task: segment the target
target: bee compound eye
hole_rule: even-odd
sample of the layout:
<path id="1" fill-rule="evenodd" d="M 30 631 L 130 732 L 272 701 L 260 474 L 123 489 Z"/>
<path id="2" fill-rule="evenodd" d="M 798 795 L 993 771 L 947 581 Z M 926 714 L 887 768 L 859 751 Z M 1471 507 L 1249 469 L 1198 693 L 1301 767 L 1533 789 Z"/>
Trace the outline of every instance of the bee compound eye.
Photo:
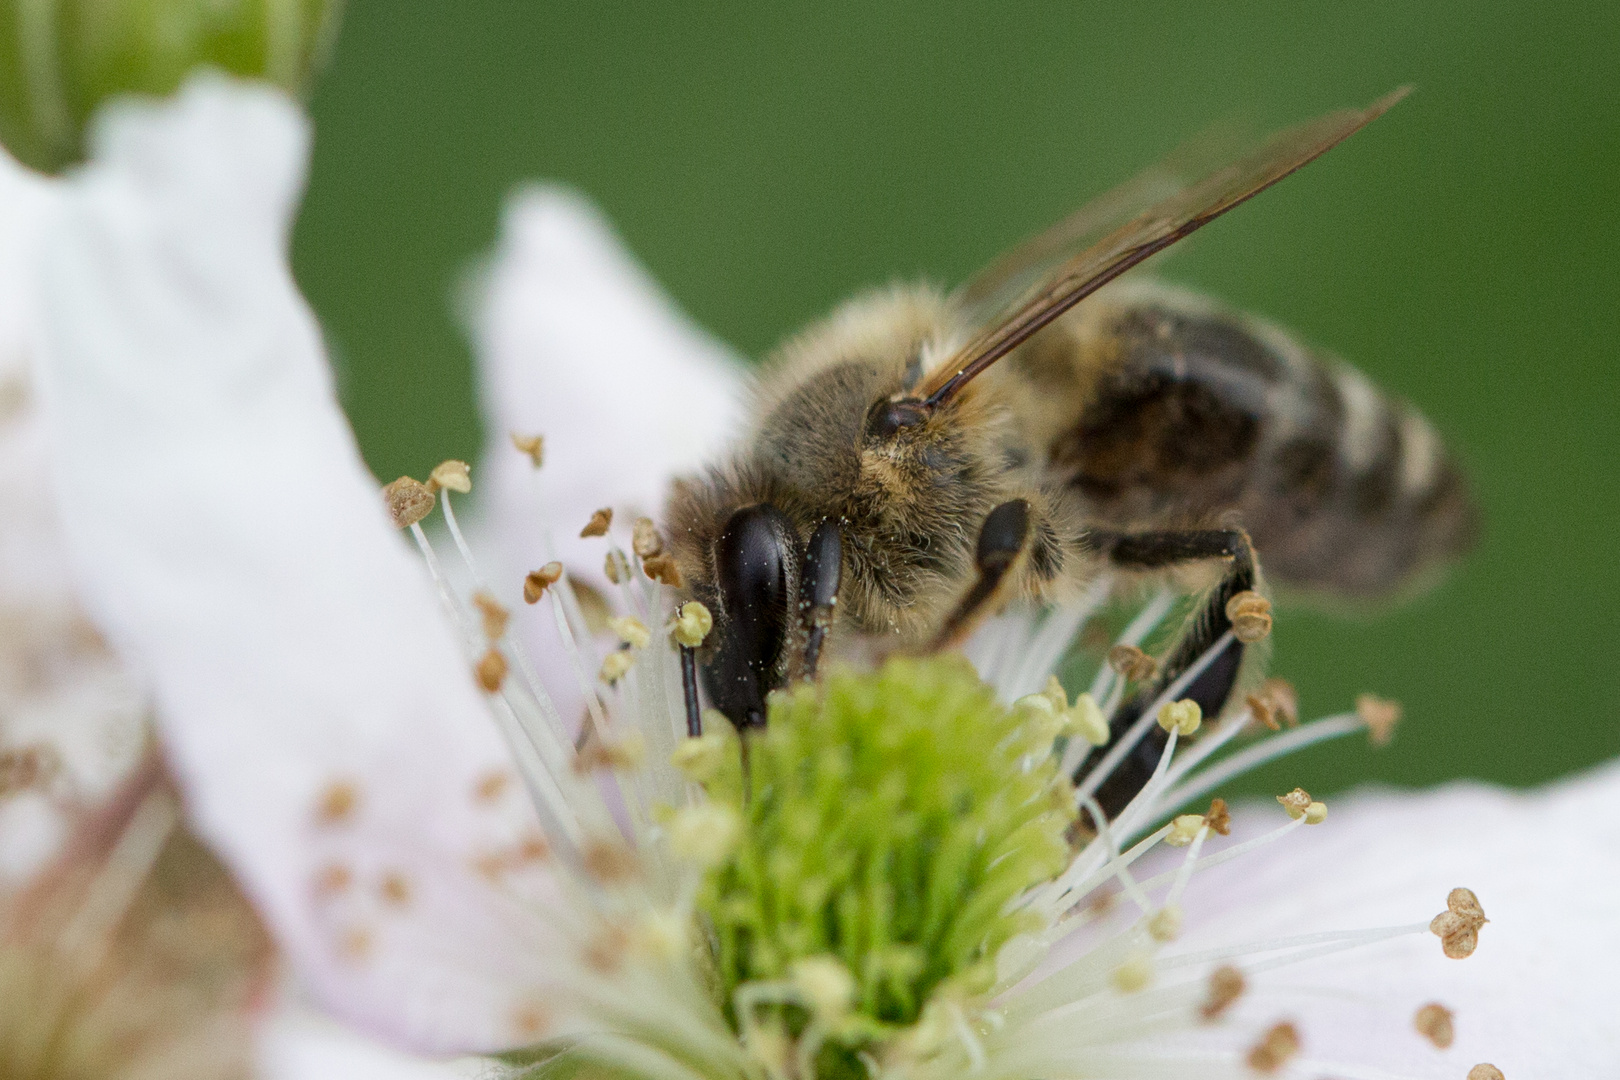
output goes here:
<path id="1" fill-rule="evenodd" d="M 880 440 L 891 438 L 902 429 L 917 426 L 925 422 L 930 414 L 927 404 L 916 398 L 900 397 L 877 401 L 869 411 L 866 424 L 866 431 L 869 437 Z"/>
<path id="2" fill-rule="evenodd" d="M 768 504 L 759 504 L 733 512 L 715 546 L 715 569 L 721 612 L 713 654 L 704 669 L 706 687 L 715 706 L 740 728 L 764 725 L 766 695 L 774 686 L 790 617 L 789 574 L 797 543 L 792 525 L 781 511 Z"/>

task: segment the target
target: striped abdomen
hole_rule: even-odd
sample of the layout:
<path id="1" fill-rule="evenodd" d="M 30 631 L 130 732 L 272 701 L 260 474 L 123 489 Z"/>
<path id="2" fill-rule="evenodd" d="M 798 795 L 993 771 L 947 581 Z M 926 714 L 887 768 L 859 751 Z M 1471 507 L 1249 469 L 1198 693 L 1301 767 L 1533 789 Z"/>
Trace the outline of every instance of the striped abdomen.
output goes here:
<path id="1" fill-rule="evenodd" d="M 1137 285 L 1100 296 L 1093 310 L 1033 349 L 1020 365 L 1033 380 L 1064 352 L 1086 391 L 1077 417 L 1049 439 L 1049 466 L 1083 497 L 1088 519 L 1125 529 L 1160 528 L 1225 519 L 1249 530 L 1267 574 L 1280 584 L 1358 597 L 1385 594 L 1469 547 L 1478 526 L 1463 477 L 1427 421 L 1408 405 L 1383 394 L 1352 368 L 1309 353 L 1278 331 L 1179 292 Z"/>

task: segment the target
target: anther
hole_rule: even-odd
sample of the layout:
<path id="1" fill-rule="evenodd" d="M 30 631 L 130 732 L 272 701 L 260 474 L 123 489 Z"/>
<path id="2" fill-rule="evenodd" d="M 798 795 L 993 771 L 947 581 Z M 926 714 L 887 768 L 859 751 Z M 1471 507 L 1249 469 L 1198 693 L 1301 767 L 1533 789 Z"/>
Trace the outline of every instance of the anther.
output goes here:
<path id="1" fill-rule="evenodd" d="M 1183 699 L 1178 701 L 1168 702 L 1160 708 L 1157 717 L 1158 725 L 1167 732 L 1174 731 L 1185 738 L 1198 730 L 1202 722 L 1202 712 L 1198 703 L 1191 699 Z"/>
<path id="2" fill-rule="evenodd" d="M 433 492 L 425 485 L 408 476 L 402 476 L 384 487 L 383 492 L 388 512 L 396 528 L 405 528 L 421 521 L 434 509 L 436 498 Z"/>
<path id="3" fill-rule="evenodd" d="M 1444 953 L 1449 958 L 1460 959 L 1470 956 L 1477 947 L 1479 929 L 1488 921 L 1476 896 L 1470 889 L 1460 887 L 1452 889 L 1447 898 L 1447 910 L 1436 916 L 1430 923 L 1430 931 L 1441 938 Z"/>
<path id="4" fill-rule="evenodd" d="M 790 978 L 816 1018 L 824 1024 L 835 1024 L 847 1014 L 856 999 L 857 983 L 847 967 L 834 956 L 824 954 L 796 960 L 790 970 Z"/>
<path id="5" fill-rule="evenodd" d="M 670 846 L 676 856 L 689 860 L 706 869 L 721 864 L 736 847 L 742 835 L 742 822 L 736 811 L 718 803 L 710 802 L 686 806 L 677 811 L 667 826 Z"/>
<path id="6" fill-rule="evenodd" d="M 608 618 L 607 623 L 610 630 L 625 644 L 636 649 L 644 648 L 650 643 L 651 633 L 642 621 L 635 615 Z"/>
<path id="7" fill-rule="evenodd" d="M 1311 796 L 1302 789 L 1296 787 L 1292 792 L 1275 798 L 1283 806 L 1289 817 L 1296 820 L 1304 816 L 1312 802 Z"/>
<path id="8" fill-rule="evenodd" d="M 643 560 L 643 570 L 647 577 L 656 582 L 675 588 L 680 588 L 684 581 L 673 556 L 666 552 Z"/>
<path id="9" fill-rule="evenodd" d="M 1081 693 L 1067 714 L 1068 726 L 1072 733 L 1082 738 L 1093 747 L 1106 745 L 1110 737 L 1109 725 L 1100 707 L 1090 693 Z"/>
<path id="10" fill-rule="evenodd" d="M 465 494 L 471 491 L 470 467 L 465 462 L 451 459 L 440 463 L 432 470 L 428 484 L 430 490 L 445 489 Z"/>
<path id="11" fill-rule="evenodd" d="M 1233 1005 L 1241 996 L 1245 988 L 1245 980 L 1240 970 L 1230 965 L 1224 965 L 1217 968 L 1210 974 L 1208 994 L 1199 1011 L 1202 1018 L 1206 1021 L 1212 1021 L 1217 1018 Z"/>
<path id="12" fill-rule="evenodd" d="M 639 735 L 633 734 L 621 740 L 611 742 L 589 737 L 576 753 L 573 763 L 573 769 L 577 775 L 588 775 L 596 770 L 631 771 L 639 768 L 645 757 L 645 744 Z"/>
<path id="13" fill-rule="evenodd" d="M 529 1045 L 535 1042 L 551 1027 L 550 1013 L 543 1006 L 535 1002 L 525 1002 L 513 1010 L 512 1024 L 519 1041 Z"/>
<path id="14" fill-rule="evenodd" d="M 613 975 L 620 969 L 631 944 L 630 936 L 624 928 L 610 925 L 590 940 L 583 951 L 582 959 L 589 968 L 601 975 Z"/>
<path id="15" fill-rule="evenodd" d="M 526 575 L 523 587 L 523 596 L 526 603 L 536 604 L 543 595 L 546 589 L 560 579 L 563 568 L 560 562 L 553 561 Z"/>
<path id="16" fill-rule="evenodd" d="M 394 908 L 403 908 L 409 905 L 413 895 L 413 891 L 409 879 L 400 871 L 388 871 L 382 877 L 379 883 L 379 893 L 384 903 Z"/>
<path id="17" fill-rule="evenodd" d="M 603 884 L 612 884 L 627 881 L 636 875 L 638 865 L 634 853 L 619 842 L 598 840 L 588 843 L 581 854 L 581 866 L 593 880 Z"/>
<path id="18" fill-rule="evenodd" d="M 1271 604 L 1266 598 L 1253 591 L 1243 591 L 1230 598 L 1225 607 L 1226 616 L 1232 624 L 1234 636 L 1242 643 L 1258 642 L 1270 634 L 1272 627 Z"/>
<path id="19" fill-rule="evenodd" d="M 360 795 L 357 785 L 348 780 L 338 780 L 330 783 L 322 792 L 317 801 L 315 815 L 316 822 L 323 826 L 334 826 L 351 822 L 357 813 Z"/>
<path id="20" fill-rule="evenodd" d="M 48 787 L 50 783 L 61 772 L 61 760 L 55 749 L 45 744 L 35 744 L 0 752 L 0 798 L 25 790 L 41 790 Z"/>
<path id="21" fill-rule="evenodd" d="M 734 756 L 733 739 L 724 733 L 726 725 L 710 725 L 710 730 L 700 736 L 687 738 L 678 745 L 671 756 L 671 764 L 691 782 L 705 784 L 714 779 Z"/>
<path id="22" fill-rule="evenodd" d="M 632 535 L 632 549 L 636 556 L 644 560 L 658 556 L 663 550 L 663 542 L 654 522 L 650 518 L 642 517 L 633 522 Z"/>
<path id="23" fill-rule="evenodd" d="M 1151 980 L 1153 973 L 1152 959 L 1146 954 L 1138 953 L 1129 957 L 1111 973 L 1111 981 L 1115 988 L 1122 993 L 1134 993 L 1145 988 Z"/>
<path id="24" fill-rule="evenodd" d="M 501 652 L 492 645 L 475 665 L 475 672 L 480 686 L 489 694 L 499 693 L 508 672 L 508 664 Z"/>
<path id="25" fill-rule="evenodd" d="M 1182 924 L 1182 915 L 1179 906 L 1172 905 L 1158 909 L 1147 921 L 1148 932 L 1155 940 L 1162 943 L 1172 941 L 1178 934 Z"/>
<path id="26" fill-rule="evenodd" d="M 630 651 L 623 649 L 619 649 L 610 653 L 603 659 L 599 671 L 599 678 L 603 683 L 613 686 L 628 673 L 633 664 L 633 657 Z"/>
<path id="27" fill-rule="evenodd" d="M 1163 842 L 1172 847 L 1184 847 L 1191 844 L 1205 824 L 1203 816 L 1195 814 L 1184 814 L 1174 818 Z"/>
<path id="28" fill-rule="evenodd" d="M 1281 678 L 1272 678 L 1265 681 L 1255 694 L 1248 696 L 1247 703 L 1255 719 L 1270 730 L 1279 730 L 1282 723 L 1292 728 L 1298 724 L 1297 694 L 1291 684 Z"/>
<path id="29" fill-rule="evenodd" d="M 611 525 L 613 514 L 613 510 L 609 507 L 596 510 L 580 533 L 580 538 L 588 538 L 606 535 Z"/>
<path id="30" fill-rule="evenodd" d="M 1506 1080 L 1503 1072 L 1495 1066 L 1488 1063 L 1480 1063 L 1471 1068 L 1465 1080 Z"/>
<path id="31" fill-rule="evenodd" d="M 544 445 L 542 436 L 537 434 L 524 436 L 514 432 L 509 435 L 513 447 L 529 457 L 534 468 L 539 469 L 543 462 L 543 453 Z"/>
<path id="32" fill-rule="evenodd" d="M 630 580 L 630 569 L 628 561 L 623 552 L 615 548 L 610 550 L 605 557 L 604 566 L 604 574 L 612 584 L 619 584 Z"/>
<path id="33" fill-rule="evenodd" d="M 1415 1030 L 1439 1049 L 1449 1048 L 1454 1040 L 1453 1012 L 1439 1003 L 1429 1003 L 1418 1009 L 1414 1017 Z"/>
<path id="34" fill-rule="evenodd" d="M 1134 682 L 1142 682 L 1150 679 L 1158 672 L 1158 662 L 1151 656 L 1136 646 L 1127 644 L 1117 644 L 1110 649 L 1107 656 L 1108 665 L 1121 677 Z"/>
<path id="35" fill-rule="evenodd" d="M 495 769 L 481 776 L 474 785 L 473 796 L 475 802 L 486 804 L 494 803 L 507 791 L 511 783 L 511 775 L 505 769 Z"/>
<path id="36" fill-rule="evenodd" d="M 1274 1025 L 1249 1052 L 1247 1062 L 1253 1070 L 1263 1073 L 1270 1073 L 1278 1071 L 1299 1052 L 1301 1044 L 1298 1032 L 1293 1024 L 1284 1022 Z"/>
<path id="37" fill-rule="evenodd" d="M 1388 744 L 1393 736 L 1394 729 L 1403 714 L 1400 703 L 1370 694 L 1361 694 L 1356 698 L 1355 709 L 1358 716 L 1369 729 L 1370 740 L 1375 747 L 1381 747 Z"/>
<path id="38" fill-rule="evenodd" d="M 680 607 L 672 629 L 673 636 L 677 644 L 689 648 L 700 647 L 714 626 L 712 614 L 705 605 L 697 601 L 689 601 Z"/>
<path id="39" fill-rule="evenodd" d="M 497 641 L 505 635 L 510 616 L 509 612 L 487 592 L 479 591 L 472 596 L 472 602 L 480 612 L 483 632 L 487 640 L 491 642 Z"/>
<path id="40" fill-rule="evenodd" d="M 1325 803 L 1312 800 L 1305 809 L 1304 817 L 1306 825 L 1315 825 L 1323 823 L 1327 816 L 1328 809 Z"/>
<path id="41" fill-rule="evenodd" d="M 1229 836 L 1231 832 L 1231 815 L 1224 799 L 1218 797 L 1213 799 L 1208 810 L 1204 816 L 1203 821 L 1212 831 L 1222 836 Z"/>
<path id="42" fill-rule="evenodd" d="M 317 874 L 314 880 L 314 889 L 317 900 L 326 901 L 346 891 L 353 882 L 353 874 L 349 867 L 341 863 L 331 863 L 322 868 Z"/>

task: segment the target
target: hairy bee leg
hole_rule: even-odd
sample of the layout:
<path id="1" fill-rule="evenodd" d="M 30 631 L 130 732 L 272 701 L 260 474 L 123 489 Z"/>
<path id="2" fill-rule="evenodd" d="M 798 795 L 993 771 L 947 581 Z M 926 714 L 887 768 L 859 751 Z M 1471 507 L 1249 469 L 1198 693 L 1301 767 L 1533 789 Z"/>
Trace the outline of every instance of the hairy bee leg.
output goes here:
<path id="1" fill-rule="evenodd" d="M 801 579 L 801 610 L 805 623 L 806 635 L 800 670 L 801 678 L 814 680 L 824 640 L 833 620 L 842 573 L 842 531 L 836 522 L 828 520 L 822 522 L 811 535 L 805 555 Z"/>
<path id="2" fill-rule="evenodd" d="M 1087 540 L 1120 568 L 1154 569 L 1214 558 L 1228 558 L 1232 562 L 1151 684 L 1139 690 L 1117 710 L 1110 724 L 1110 747 L 1124 735 L 1162 691 L 1192 667 L 1233 628 L 1226 606 L 1234 596 L 1254 588 L 1257 576 L 1254 550 L 1247 534 L 1239 530 L 1192 530 L 1126 534 L 1091 532 Z M 1106 816 L 1112 819 L 1142 790 L 1156 768 L 1167 738 L 1166 732 L 1154 725 L 1097 790 L 1095 795 Z M 1197 702 L 1206 717 L 1220 714 L 1235 689 L 1246 645 L 1233 636 L 1179 696 Z M 1076 782 L 1084 778 L 1088 766 L 1082 765 L 1075 775 Z"/>
<path id="3" fill-rule="evenodd" d="M 695 738 L 702 735 L 702 721 L 697 678 L 696 649 L 682 644 L 679 649 L 684 705 L 688 735 Z"/>
<path id="4" fill-rule="evenodd" d="M 966 638 L 989 611 L 1009 573 L 1028 549 L 1032 533 L 1032 516 L 1030 502 L 1021 498 L 999 504 L 986 517 L 980 531 L 975 554 L 975 562 L 978 573 L 975 583 L 942 626 L 930 647 L 931 652 L 953 647 Z"/>

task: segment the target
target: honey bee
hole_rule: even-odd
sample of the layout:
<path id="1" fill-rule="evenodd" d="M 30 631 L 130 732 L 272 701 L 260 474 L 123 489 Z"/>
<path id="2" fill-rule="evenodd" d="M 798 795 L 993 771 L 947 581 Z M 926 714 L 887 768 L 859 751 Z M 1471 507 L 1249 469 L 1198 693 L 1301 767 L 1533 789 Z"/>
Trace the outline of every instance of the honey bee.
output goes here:
<path id="1" fill-rule="evenodd" d="M 1167 169 L 1151 169 L 1002 257 L 955 292 L 897 286 L 853 299 L 784 345 L 757 379 L 751 424 L 736 450 L 699 476 L 677 481 L 665 511 L 666 534 L 686 592 L 714 612 L 714 633 L 683 656 L 689 728 L 701 730 L 698 685 L 741 732 L 764 725 L 769 691 L 813 675 L 824 650 L 862 642 L 880 649 L 933 650 L 958 644 L 986 614 L 1010 602 L 1062 603 L 1110 570 L 1163 575 L 1201 564 L 1218 576 L 1152 682 L 1114 717 L 1115 739 L 1162 689 L 1202 659 L 1203 669 L 1181 693 L 1215 716 L 1238 691 L 1245 652 L 1269 624 L 1260 567 L 1279 585 L 1358 599 L 1394 593 L 1468 547 L 1476 515 L 1460 471 L 1425 418 L 1348 367 L 1307 349 L 1281 330 L 1189 293 L 1120 275 L 1326 152 L 1405 96 L 1400 90 L 1361 110 L 1340 111 L 1286 131 L 1188 183 L 1172 183 Z M 1152 740 L 1096 793 L 1110 816 L 1140 787 L 1159 752 Z M 1232 634 L 1235 603 L 1254 613 L 1262 632 Z"/>

